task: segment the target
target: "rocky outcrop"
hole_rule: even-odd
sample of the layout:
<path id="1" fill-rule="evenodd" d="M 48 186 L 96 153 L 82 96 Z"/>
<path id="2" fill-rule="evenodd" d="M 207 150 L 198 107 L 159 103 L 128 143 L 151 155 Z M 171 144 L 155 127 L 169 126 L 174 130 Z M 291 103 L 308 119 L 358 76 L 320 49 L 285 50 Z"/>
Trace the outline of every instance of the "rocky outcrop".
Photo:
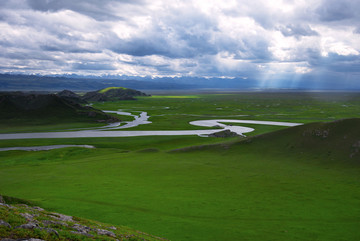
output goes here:
<path id="1" fill-rule="evenodd" d="M 0 226 L 4 226 L 10 228 L 11 228 L 11 225 L 3 220 L 0 219 Z"/>
<path id="2" fill-rule="evenodd" d="M 6 204 L 4 199 L 0 194 L 0 241 L 23 241 L 27 240 L 31 241 L 54 240 L 89 240 L 87 239 L 101 240 L 166 240 L 161 238 L 157 237 L 138 231 L 129 232 L 129 228 L 123 229 L 93 221 L 67 215 L 47 211 L 40 207 L 23 204 Z M 16 203 L 18 203 L 20 199 L 16 199 Z M 11 219 L 8 219 L 11 212 Z"/>
<path id="3" fill-rule="evenodd" d="M 226 130 L 222 131 L 216 132 L 212 134 L 207 135 L 210 137 L 218 137 L 222 138 L 231 137 L 239 136 L 238 134 L 229 130 Z"/>
<path id="4" fill-rule="evenodd" d="M 33 238 L 27 239 L 12 239 L 4 238 L 6 239 L 1 239 L 0 241 L 44 241 L 46 240 Z"/>

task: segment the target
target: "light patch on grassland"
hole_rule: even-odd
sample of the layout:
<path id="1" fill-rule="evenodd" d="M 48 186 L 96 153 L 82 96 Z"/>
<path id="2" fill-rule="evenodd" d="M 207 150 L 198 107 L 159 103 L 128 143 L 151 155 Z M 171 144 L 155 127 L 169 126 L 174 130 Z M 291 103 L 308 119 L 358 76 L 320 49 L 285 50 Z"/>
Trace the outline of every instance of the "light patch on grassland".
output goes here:
<path id="1" fill-rule="evenodd" d="M 128 88 L 122 87 L 109 87 L 104 89 L 103 89 L 98 92 L 100 93 L 104 93 L 110 90 L 115 89 L 121 89 L 125 90 Z"/>
<path id="2" fill-rule="evenodd" d="M 150 97 L 153 98 L 163 98 L 176 99 L 176 98 L 180 99 L 195 98 L 200 98 L 200 96 L 194 95 L 189 95 L 173 96 L 166 96 L 158 95 L 154 95 Z"/>

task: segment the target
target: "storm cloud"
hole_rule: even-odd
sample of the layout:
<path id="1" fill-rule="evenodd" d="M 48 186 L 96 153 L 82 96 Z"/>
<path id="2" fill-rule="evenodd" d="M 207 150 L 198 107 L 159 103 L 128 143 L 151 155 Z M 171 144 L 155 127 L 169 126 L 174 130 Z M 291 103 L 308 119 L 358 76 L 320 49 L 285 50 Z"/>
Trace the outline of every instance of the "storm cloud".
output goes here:
<path id="1" fill-rule="evenodd" d="M 256 1 L 232 0 L 221 1 L 209 0 L 184 0 L 180 1 L 138 0 L 9 0 L 0 2 L 0 72 L 52 74 L 111 75 L 193 77 L 222 77 L 257 80 L 261 87 L 280 87 L 288 81 L 292 86 L 295 81 L 319 82 L 326 88 L 326 79 L 345 78 L 351 85 L 360 87 L 360 2 L 356 0 L 316 0 L 302 1 L 292 0 Z"/>

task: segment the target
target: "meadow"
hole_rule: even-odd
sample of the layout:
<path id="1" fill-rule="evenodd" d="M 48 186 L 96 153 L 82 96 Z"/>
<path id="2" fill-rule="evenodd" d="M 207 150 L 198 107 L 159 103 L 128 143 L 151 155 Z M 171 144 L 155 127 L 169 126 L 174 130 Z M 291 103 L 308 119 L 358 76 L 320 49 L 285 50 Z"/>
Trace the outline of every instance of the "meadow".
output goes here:
<path id="1" fill-rule="evenodd" d="M 164 95 L 148 97 L 138 97 L 136 101 L 106 102 L 99 102 L 92 105 L 96 108 L 107 110 L 115 110 L 119 109 L 130 112 L 143 111 L 148 112 L 151 117 L 152 124 L 138 126 L 133 130 L 158 130 L 199 129 L 187 123 L 194 120 L 223 118 L 224 119 L 239 119 L 281 121 L 305 123 L 320 121 L 330 121 L 338 119 L 354 117 L 359 115 L 360 96 L 356 93 L 319 93 L 305 92 L 283 93 L 245 92 L 236 94 L 212 94 L 190 95 L 173 95 L 175 96 Z"/>
<path id="2" fill-rule="evenodd" d="M 0 147 L 63 144 L 82 144 L 95 145 L 96 149 L 69 148 L 36 152 L 14 151 L 0 152 L 0 193 L 29 200 L 49 210 L 129 227 L 172 240 L 359 240 L 360 210 L 360 158 L 354 143 L 360 142 L 359 119 L 335 122 L 331 121 L 360 116 L 360 95 L 352 93 L 239 93 L 235 94 L 214 94 L 142 97 L 135 101 L 103 102 L 94 103 L 94 107 L 105 110 L 123 110 L 135 114 L 145 110 L 151 117 L 152 124 L 137 126 L 135 130 L 184 130 L 201 128 L 187 124 L 191 120 L 212 119 L 241 119 L 298 122 L 306 125 L 291 128 L 243 124 L 257 129 L 246 138 L 206 138 L 194 136 L 169 136 L 145 137 L 12 140 L 0 140 Z"/>

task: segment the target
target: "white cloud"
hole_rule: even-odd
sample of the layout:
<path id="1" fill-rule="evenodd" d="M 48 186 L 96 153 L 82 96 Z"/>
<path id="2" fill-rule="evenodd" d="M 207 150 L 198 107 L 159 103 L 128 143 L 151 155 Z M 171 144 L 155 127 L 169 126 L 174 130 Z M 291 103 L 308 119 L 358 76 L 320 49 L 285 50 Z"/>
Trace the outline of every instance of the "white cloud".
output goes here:
<path id="1" fill-rule="evenodd" d="M 336 4 L 336 0 L 276 0 L 272 1 L 260 0 L 249 1 L 241 0 L 185 0 L 181 1 L 141 0 L 132 1 L 128 0 L 104 0 L 102 5 L 96 0 L 63 1 L 9 0 L 0 3 L 0 51 L 0 66 L 5 71 L 20 69 L 46 73 L 85 73 L 141 75 L 170 76 L 190 75 L 197 76 L 251 76 L 269 80 L 282 75 L 302 75 L 320 73 L 327 66 L 340 66 L 331 70 L 340 73 L 350 69 L 354 71 L 359 64 L 360 48 L 360 36 L 355 30 L 359 28 L 360 17 L 357 13 L 360 7 L 356 0 L 345 0 L 344 4 Z M 333 56 L 347 57 L 346 61 Z"/>
<path id="2" fill-rule="evenodd" d="M 329 47 L 329 51 L 337 54 L 340 55 L 346 56 L 351 55 L 359 55 L 359 51 L 358 51 L 353 48 L 349 46 L 347 46 L 342 43 L 334 43 Z"/>
<path id="3" fill-rule="evenodd" d="M 299 74 L 306 74 L 311 72 L 312 70 L 311 68 L 304 66 L 296 66 L 295 68 L 295 72 Z"/>

